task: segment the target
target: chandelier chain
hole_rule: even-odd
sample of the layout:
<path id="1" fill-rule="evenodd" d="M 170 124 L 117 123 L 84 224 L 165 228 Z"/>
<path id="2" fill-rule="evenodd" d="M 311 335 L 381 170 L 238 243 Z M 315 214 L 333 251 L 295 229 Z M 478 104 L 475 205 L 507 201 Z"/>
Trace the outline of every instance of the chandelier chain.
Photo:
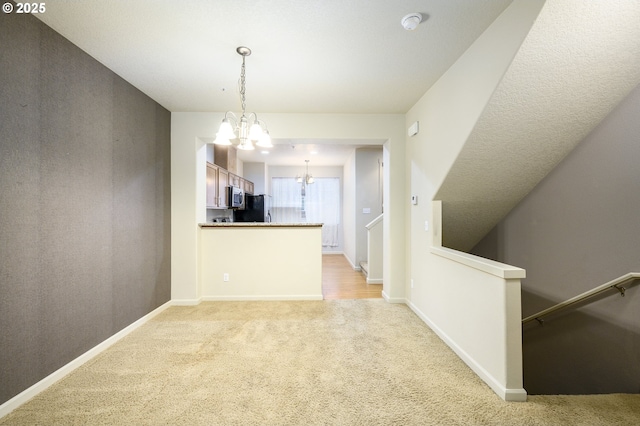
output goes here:
<path id="1" fill-rule="evenodd" d="M 243 117 L 245 114 L 246 107 L 245 90 L 245 56 L 243 56 L 241 69 L 240 86 L 241 103 L 242 113 Z"/>

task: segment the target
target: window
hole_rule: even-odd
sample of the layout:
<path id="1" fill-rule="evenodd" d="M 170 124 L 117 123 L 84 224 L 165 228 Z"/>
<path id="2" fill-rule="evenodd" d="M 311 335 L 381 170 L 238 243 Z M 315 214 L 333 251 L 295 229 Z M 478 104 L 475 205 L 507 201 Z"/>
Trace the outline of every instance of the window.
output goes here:
<path id="1" fill-rule="evenodd" d="M 323 223 L 322 234 L 322 245 L 326 247 L 337 247 L 339 243 L 339 230 L 341 210 L 340 203 L 340 178 L 314 178 L 314 184 L 303 185 L 294 178 L 273 177 L 272 182 L 272 201 L 271 214 L 274 222 L 295 223 Z"/>

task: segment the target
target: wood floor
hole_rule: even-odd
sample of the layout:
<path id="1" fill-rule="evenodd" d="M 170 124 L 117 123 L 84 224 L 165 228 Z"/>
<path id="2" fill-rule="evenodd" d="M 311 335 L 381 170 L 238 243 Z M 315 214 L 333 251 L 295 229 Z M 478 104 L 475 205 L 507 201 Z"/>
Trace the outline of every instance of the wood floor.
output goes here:
<path id="1" fill-rule="evenodd" d="M 331 254 L 333 255 L 323 255 L 322 271 L 323 277 L 322 289 L 324 299 L 351 299 L 374 298 L 381 298 L 382 284 L 367 284 L 364 275 L 359 271 L 355 271 L 343 255 Z"/>

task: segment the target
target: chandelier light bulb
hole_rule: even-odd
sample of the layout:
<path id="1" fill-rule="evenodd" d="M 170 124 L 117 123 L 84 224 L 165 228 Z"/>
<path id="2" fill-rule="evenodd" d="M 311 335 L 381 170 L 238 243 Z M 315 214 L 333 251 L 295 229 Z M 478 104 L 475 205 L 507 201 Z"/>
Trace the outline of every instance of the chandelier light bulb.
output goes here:
<path id="1" fill-rule="evenodd" d="M 260 138 L 263 132 L 262 128 L 258 122 L 254 122 L 251 126 L 249 133 L 249 138 L 253 141 L 258 141 Z"/>
<path id="2" fill-rule="evenodd" d="M 227 140 L 234 139 L 237 137 L 231 124 L 227 118 L 224 118 L 220 126 L 219 130 L 216 136 Z"/>
<path id="3" fill-rule="evenodd" d="M 240 143 L 237 148 L 241 150 L 250 151 L 250 150 L 254 150 L 255 148 L 251 140 L 250 139 L 246 139 L 245 141 Z"/>
<path id="4" fill-rule="evenodd" d="M 232 145 L 232 144 L 229 138 L 225 137 L 223 137 L 219 134 L 221 133 L 219 131 L 217 134 L 216 132 L 216 137 L 213 143 L 215 144 L 222 145 Z"/>
<path id="5" fill-rule="evenodd" d="M 270 135 L 268 131 L 264 130 L 257 143 L 255 144 L 258 146 L 268 148 L 273 147 Z"/>

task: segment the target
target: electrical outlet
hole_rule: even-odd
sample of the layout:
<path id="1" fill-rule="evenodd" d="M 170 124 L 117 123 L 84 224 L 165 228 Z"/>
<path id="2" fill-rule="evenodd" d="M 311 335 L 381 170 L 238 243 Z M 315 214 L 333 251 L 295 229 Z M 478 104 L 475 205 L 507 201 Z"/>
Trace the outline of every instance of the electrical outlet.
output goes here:
<path id="1" fill-rule="evenodd" d="M 224 273 L 223 276 L 223 280 L 224 282 L 228 282 L 229 280 L 229 273 Z"/>
<path id="2" fill-rule="evenodd" d="M 413 290 L 414 286 L 414 281 L 415 280 L 411 279 L 411 287 Z"/>

